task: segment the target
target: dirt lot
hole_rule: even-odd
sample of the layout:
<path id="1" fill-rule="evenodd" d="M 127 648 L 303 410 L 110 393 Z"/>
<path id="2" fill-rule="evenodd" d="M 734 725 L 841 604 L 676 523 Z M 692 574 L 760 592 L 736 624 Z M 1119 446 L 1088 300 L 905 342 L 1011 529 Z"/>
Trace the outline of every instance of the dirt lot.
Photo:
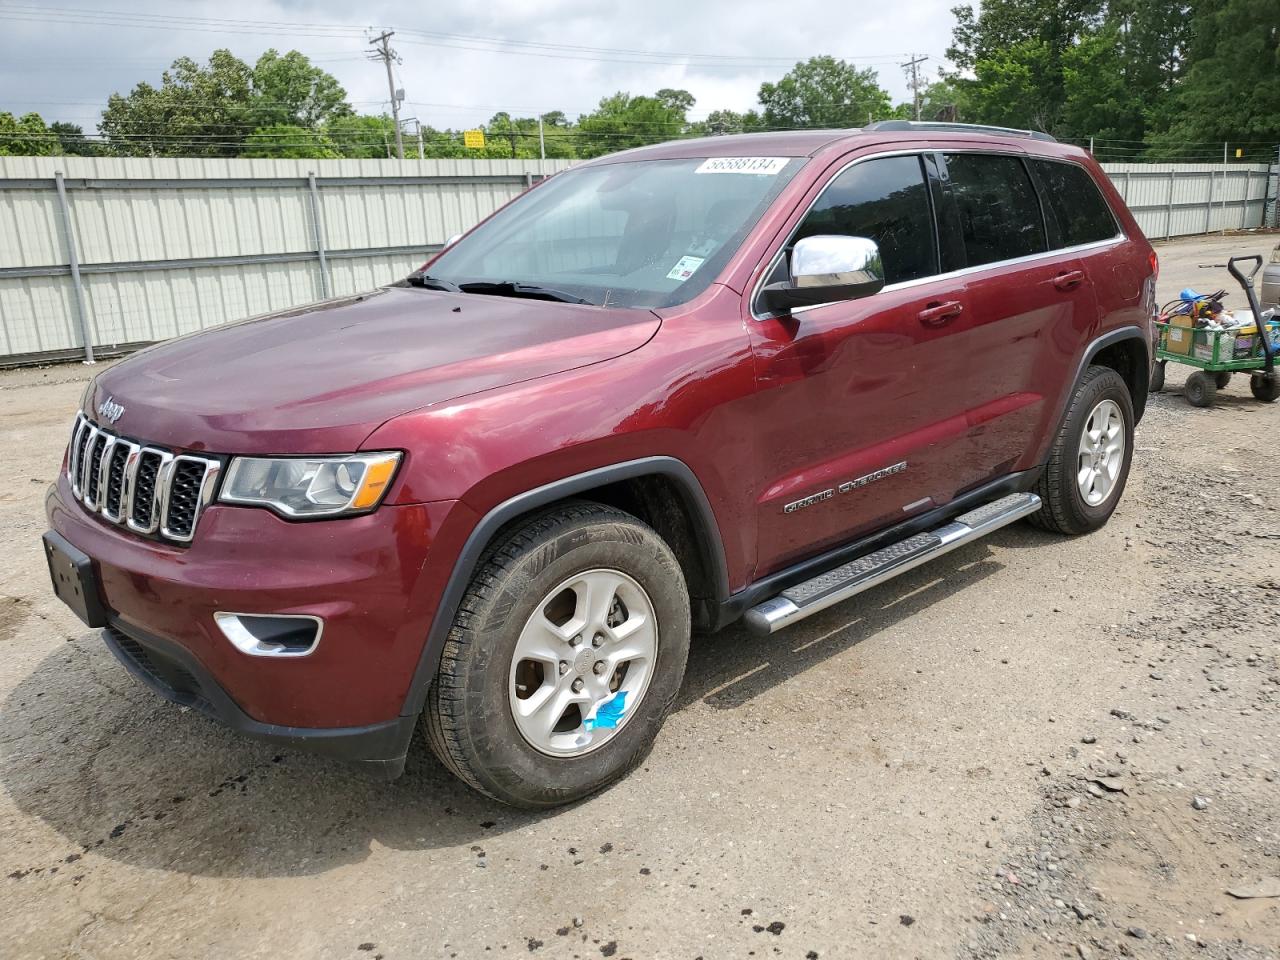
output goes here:
<path id="1" fill-rule="evenodd" d="M 580 957 L 584 958 L 1147 957 L 1263 958 L 1280 956 L 1280 899 L 1237 899 L 1227 893 L 1280 875 L 1280 490 L 1280 406 L 1262 407 L 1238 376 L 1211 411 L 1192 409 L 1176 393 L 1156 397 L 1140 429 L 1131 485 L 1111 525 L 1087 539 L 1063 540 L 1017 525 L 771 639 L 754 639 L 738 628 L 696 640 L 682 700 L 643 769 L 607 793 L 569 809 L 534 816 L 499 807 L 461 788 L 416 744 L 407 776 L 390 785 L 363 779 L 341 765 L 247 741 L 161 701 L 128 678 L 99 640 L 50 597 L 40 548 L 43 504 L 87 370 L 70 366 L 0 375 L 0 537 L 0 955 L 7 957 Z M 1228 286 L 1225 271 L 1197 269 L 1234 253 L 1268 250 L 1275 239 L 1219 238 L 1163 245 L 1161 290 L 1168 298 L 1184 285 Z"/>

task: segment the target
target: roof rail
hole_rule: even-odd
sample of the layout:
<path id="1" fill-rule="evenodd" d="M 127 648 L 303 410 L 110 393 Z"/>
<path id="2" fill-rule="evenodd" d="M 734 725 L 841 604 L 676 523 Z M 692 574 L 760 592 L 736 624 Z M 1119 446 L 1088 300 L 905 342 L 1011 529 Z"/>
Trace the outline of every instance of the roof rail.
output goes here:
<path id="1" fill-rule="evenodd" d="M 1044 141 L 1057 142 L 1056 138 L 1046 132 L 990 125 L 932 121 L 880 120 L 862 127 L 863 131 L 891 132 L 898 131 L 929 131 L 993 133 L 1022 136 Z"/>

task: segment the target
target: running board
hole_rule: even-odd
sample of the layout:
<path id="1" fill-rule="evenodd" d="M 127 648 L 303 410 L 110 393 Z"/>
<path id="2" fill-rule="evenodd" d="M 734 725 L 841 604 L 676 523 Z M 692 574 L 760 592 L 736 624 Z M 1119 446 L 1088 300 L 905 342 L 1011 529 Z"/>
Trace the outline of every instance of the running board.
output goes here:
<path id="1" fill-rule="evenodd" d="M 783 591 L 779 595 L 750 608 L 745 615 L 747 626 L 754 633 L 769 634 L 852 597 L 896 576 L 1037 511 L 1041 505 L 1041 499 L 1034 493 L 1015 493 L 981 506 L 934 530 L 920 533 L 849 562 Z"/>

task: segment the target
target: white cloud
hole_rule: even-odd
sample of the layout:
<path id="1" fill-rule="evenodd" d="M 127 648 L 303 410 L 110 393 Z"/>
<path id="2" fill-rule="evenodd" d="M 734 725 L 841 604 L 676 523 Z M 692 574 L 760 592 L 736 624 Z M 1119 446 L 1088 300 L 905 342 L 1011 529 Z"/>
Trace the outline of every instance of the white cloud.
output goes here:
<path id="1" fill-rule="evenodd" d="M 392 43 L 404 60 L 396 70 L 409 102 L 405 113 L 436 127 L 481 124 L 500 108 L 522 115 L 559 109 L 574 117 L 616 90 L 647 94 L 664 87 L 685 87 L 697 97 L 694 118 L 718 108 L 746 109 L 755 105 L 759 83 L 779 78 L 788 66 L 776 59 L 829 54 L 875 67 L 896 102 L 909 96 L 903 72 L 893 61 L 912 51 L 929 55 L 928 75 L 934 75 L 951 36 L 950 0 L 904 0 L 869 11 L 866 4 L 836 4 L 826 0 L 703 0 L 660 0 L 607 6 L 590 0 L 492 0 L 487 4 L 366 2 L 358 7 L 332 0 L 223 0 L 217 3 L 108 0 L 107 9 L 166 18 L 195 17 L 292 23 L 260 33 L 210 32 L 175 19 L 157 21 L 164 29 L 105 24 L 53 11 L 26 21 L 6 18 L 19 7 L 0 2 L 0 110 L 40 112 L 47 120 L 71 120 L 92 131 L 109 92 L 125 92 L 140 80 L 157 83 L 164 67 L 180 54 L 202 59 L 222 45 L 250 62 L 267 47 L 302 50 L 339 78 L 360 112 L 385 110 L 388 93 L 382 64 L 363 60 L 365 27 L 373 23 L 401 31 Z M 635 63 L 620 55 L 584 60 L 422 44 L 411 30 L 579 46 L 733 56 L 758 63 L 729 66 Z M 322 24 L 350 25 L 345 31 L 316 30 Z"/>

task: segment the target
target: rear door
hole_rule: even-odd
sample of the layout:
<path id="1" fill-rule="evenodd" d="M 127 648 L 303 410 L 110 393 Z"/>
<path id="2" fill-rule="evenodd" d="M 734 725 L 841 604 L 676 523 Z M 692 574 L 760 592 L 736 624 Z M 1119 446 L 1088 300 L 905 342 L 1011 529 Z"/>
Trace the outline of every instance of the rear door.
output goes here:
<path id="1" fill-rule="evenodd" d="M 1082 343 L 1087 343 L 1099 317 L 1086 262 L 1073 250 L 1054 251 L 1053 216 L 1047 217 L 1026 159 L 1021 154 L 958 150 L 944 152 L 939 160 L 945 177 L 945 202 L 939 224 L 943 243 L 963 265 L 971 311 L 970 322 L 949 339 L 949 348 L 969 373 L 952 384 L 969 425 L 963 452 L 963 468 L 955 471 L 952 493 L 1034 465 L 1064 382 L 1072 378 Z"/>
<path id="2" fill-rule="evenodd" d="M 758 574 L 764 574 L 840 542 L 930 508 L 952 489 L 968 427 L 955 383 L 969 375 L 950 342 L 972 320 L 964 278 L 942 275 L 934 211 L 940 200 L 932 155 L 908 153 L 867 157 L 845 166 L 825 184 L 771 263 L 761 283 L 786 277 L 789 248 L 804 235 L 835 234 L 868 237 L 879 244 L 888 285 L 874 296 L 775 315 L 755 310 L 749 320 L 758 377 L 754 424 L 763 488 L 758 498 Z"/>

